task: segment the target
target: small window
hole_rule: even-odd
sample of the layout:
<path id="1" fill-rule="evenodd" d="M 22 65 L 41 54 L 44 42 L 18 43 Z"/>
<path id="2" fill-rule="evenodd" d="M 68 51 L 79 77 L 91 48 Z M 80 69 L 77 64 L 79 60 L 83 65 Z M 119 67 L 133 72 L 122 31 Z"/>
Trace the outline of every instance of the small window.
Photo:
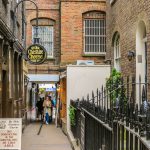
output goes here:
<path id="1" fill-rule="evenodd" d="M 114 66 L 118 72 L 119 71 L 121 70 L 120 65 L 120 60 L 121 56 L 120 51 L 120 37 L 118 33 L 115 35 L 114 44 Z"/>
<path id="2" fill-rule="evenodd" d="M 105 54 L 106 52 L 106 25 L 105 14 L 103 13 L 95 13 L 95 16 L 94 13 L 91 14 L 93 15 L 88 14 L 87 16 L 87 13 L 85 18 L 84 16 L 84 53 L 87 54 Z"/>
<path id="3" fill-rule="evenodd" d="M 54 39 L 53 41 L 54 37 L 53 32 L 54 32 L 53 30 L 53 26 L 38 26 L 38 36 L 40 39 L 40 43 L 38 44 L 40 44 L 46 49 L 47 53 L 47 58 L 53 58 L 53 49 L 54 41 L 53 43 Z M 36 26 L 33 26 L 32 33 L 32 39 L 34 42 L 33 38 L 36 37 Z"/>

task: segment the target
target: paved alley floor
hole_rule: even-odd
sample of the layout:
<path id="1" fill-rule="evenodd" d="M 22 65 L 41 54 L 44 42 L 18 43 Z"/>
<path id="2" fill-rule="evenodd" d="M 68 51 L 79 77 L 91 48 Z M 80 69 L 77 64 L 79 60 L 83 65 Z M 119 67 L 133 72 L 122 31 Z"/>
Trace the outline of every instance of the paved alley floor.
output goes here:
<path id="1" fill-rule="evenodd" d="M 56 128 L 55 125 L 46 125 L 44 124 L 39 135 L 37 135 L 38 132 L 40 127 L 40 123 L 35 123 L 28 125 L 24 131 L 24 133 L 22 135 L 22 149 L 20 150 L 72 150 L 72 149 L 68 140 L 67 136 L 65 136 L 60 128 Z"/>

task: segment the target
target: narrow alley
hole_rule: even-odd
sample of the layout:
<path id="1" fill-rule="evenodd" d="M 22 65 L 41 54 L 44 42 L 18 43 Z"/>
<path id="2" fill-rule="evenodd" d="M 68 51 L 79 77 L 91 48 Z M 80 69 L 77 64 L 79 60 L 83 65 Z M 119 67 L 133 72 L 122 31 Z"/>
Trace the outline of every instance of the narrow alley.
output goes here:
<path id="1" fill-rule="evenodd" d="M 150 150 L 150 0 L 0 0 L 0 150 Z"/>
<path id="2" fill-rule="evenodd" d="M 22 136 L 22 150 L 61 150 L 72 150 L 68 139 L 67 136 L 65 136 L 61 129 L 56 127 L 54 124 L 48 125 L 43 124 L 41 131 L 39 135 L 37 135 L 39 131 L 40 127 L 40 123 L 33 123 L 28 126 L 27 127 L 24 131 L 23 135 Z"/>

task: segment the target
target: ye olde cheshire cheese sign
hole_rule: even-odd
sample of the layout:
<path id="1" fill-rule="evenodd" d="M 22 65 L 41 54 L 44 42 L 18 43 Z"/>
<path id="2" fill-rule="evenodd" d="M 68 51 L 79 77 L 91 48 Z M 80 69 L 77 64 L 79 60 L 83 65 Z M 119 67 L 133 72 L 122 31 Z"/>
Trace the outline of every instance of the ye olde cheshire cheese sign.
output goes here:
<path id="1" fill-rule="evenodd" d="M 39 44 L 34 44 L 30 46 L 29 46 L 27 50 L 27 55 L 28 61 L 32 64 L 36 64 L 34 65 L 39 64 L 40 64 L 44 62 L 47 56 L 47 53 L 44 47 Z"/>
<path id="2" fill-rule="evenodd" d="M 7 149 L 12 150 L 10 149 L 17 150 L 21 150 L 21 142 L 22 126 L 22 119 L 20 118 L 0 118 L 0 150 L 9 150 Z"/>

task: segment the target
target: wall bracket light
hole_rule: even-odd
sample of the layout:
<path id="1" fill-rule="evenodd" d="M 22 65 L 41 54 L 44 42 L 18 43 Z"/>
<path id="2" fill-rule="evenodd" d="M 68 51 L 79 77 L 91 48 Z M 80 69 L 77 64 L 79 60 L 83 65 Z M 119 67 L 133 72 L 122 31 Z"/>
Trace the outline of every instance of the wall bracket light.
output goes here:
<path id="1" fill-rule="evenodd" d="M 127 56 L 129 61 L 131 61 L 135 56 L 135 52 L 131 50 L 129 51 L 128 52 Z"/>

